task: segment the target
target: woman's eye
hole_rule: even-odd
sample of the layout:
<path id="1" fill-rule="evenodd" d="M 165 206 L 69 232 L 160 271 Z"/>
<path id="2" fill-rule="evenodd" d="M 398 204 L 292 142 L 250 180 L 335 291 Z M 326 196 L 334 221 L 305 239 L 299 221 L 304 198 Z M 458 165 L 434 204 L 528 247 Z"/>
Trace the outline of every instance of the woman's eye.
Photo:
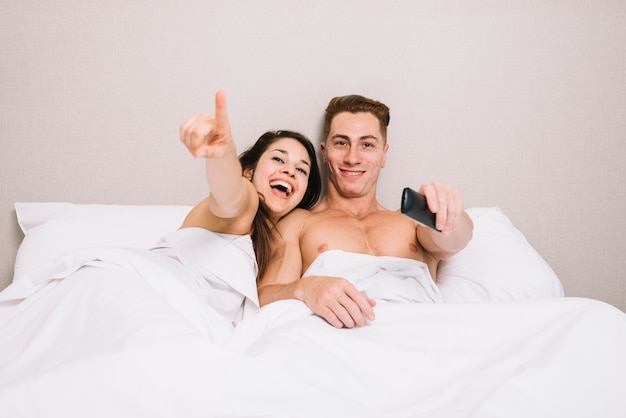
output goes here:
<path id="1" fill-rule="evenodd" d="M 308 173 L 305 169 L 301 168 L 299 168 L 295 169 L 305 175 L 308 175 Z"/>
<path id="2" fill-rule="evenodd" d="M 273 157 L 273 161 L 274 160 L 280 163 L 284 164 L 284 162 L 281 158 L 277 157 Z"/>

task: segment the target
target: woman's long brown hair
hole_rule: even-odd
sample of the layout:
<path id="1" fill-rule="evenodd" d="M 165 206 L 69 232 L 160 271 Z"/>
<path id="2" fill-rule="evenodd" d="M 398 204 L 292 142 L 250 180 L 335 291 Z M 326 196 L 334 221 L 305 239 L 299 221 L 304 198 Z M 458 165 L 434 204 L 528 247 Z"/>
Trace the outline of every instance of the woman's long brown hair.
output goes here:
<path id="1" fill-rule="evenodd" d="M 302 144 L 305 148 L 311 161 L 311 165 L 306 192 L 296 208 L 310 209 L 317 203 L 321 192 L 321 178 L 314 145 L 309 139 L 300 133 L 284 130 L 266 132 L 249 148 L 238 157 L 244 172 L 248 169 L 252 169 L 253 174 L 261 156 L 271 144 L 282 138 L 293 138 Z M 271 251 L 271 245 L 273 240 L 274 226 L 270 212 L 264 201 L 264 197 L 259 193 L 259 207 L 252 224 L 252 232 L 251 237 L 256 256 L 258 267 L 257 282 L 263 274 L 269 262 Z"/>

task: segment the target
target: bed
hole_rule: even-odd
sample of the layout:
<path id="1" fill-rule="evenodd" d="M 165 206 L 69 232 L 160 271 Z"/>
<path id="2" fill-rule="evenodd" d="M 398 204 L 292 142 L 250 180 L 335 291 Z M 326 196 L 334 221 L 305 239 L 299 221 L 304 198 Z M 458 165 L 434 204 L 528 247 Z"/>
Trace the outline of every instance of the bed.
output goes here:
<path id="1" fill-rule="evenodd" d="M 236 240 L 224 247 L 237 250 L 214 255 L 227 269 L 216 268 L 204 277 L 216 299 L 212 303 L 191 286 L 181 286 L 189 272 L 173 268 L 155 248 L 179 226 L 189 206 L 79 204 L 60 202 L 28 202 L 15 204 L 19 225 L 25 236 L 18 251 L 13 284 L 0 293 L 0 411 L 7 417 L 61 416 L 66 417 L 430 417 L 622 417 L 626 410 L 626 314 L 610 305 L 593 299 L 564 297 L 561 283 L 552 269 L 498 207 L 467 209 L 476 226 L 471 244 L 439 268 L 437 287 L 445 303 L 414 303 L 384 299 L 375 306 L 376 319 L 360 329 L 334 329 L 297 300 L 275 302 L 259 309 L 254 286 L 254 266 Z M 320 268 L 324 273 L 367 274 L 367 263 L 378 264 L 380 260 L 351 260 L 351 255 L 340 254 Z"/>
<path id="2" fill-rule="evenodd" d="M 331 416 L 346 417 L 625 417 L 626 220 L 624 179 L 626 2 L 621 0 L 564 2 L 472 2 L 345 0 L 237 2 L 223 0 L 178 2 L 121 1 L 93 2 L 66 0 L 62 2 L 4 2 L 0 22 L 0 296 L 0 417 L 240 417 Z M 401 190 L 437 180 L 460 188 L 477 230 L 470 246 L 442 266 L 436 288 L 446 303 L 378 303 L 376 320 L 360 330 L 333 330 L 293 300 L 255 308 L 250 259 L 237 252 L 247 243 L 234 241 L 228 271 L 216 271 L 202 302 L 184 285 L 189 272 L 150 249 L 175 232 L 187 210 L 207 195 L 202 161 L 193 161 L 178 140 L 178 125 L 195 111 L 211 112 L 215 90 L 226 90 L 234 136 L 241 151 L 267 129 L 296 129 L 319 144 L 323 110 L 332 96 L 359 93 L 390 105 L 389 152 L 378 190 L 381 204 L 397 210 Z"/>

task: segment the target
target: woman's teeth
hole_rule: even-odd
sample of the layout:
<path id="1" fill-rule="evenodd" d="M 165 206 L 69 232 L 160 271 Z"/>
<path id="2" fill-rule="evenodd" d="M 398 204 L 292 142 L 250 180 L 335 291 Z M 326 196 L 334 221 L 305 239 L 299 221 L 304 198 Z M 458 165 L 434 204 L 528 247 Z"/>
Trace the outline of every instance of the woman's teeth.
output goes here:
<path id="1" fill-rule="evenodd" d="M 291 192 L 291 186 L 286 182 L 278 180 L 274 180 L 276 181 L 271 181 L 270 184 L 271 187 L 279 190 L 286 194 L 288 196 Z"/>

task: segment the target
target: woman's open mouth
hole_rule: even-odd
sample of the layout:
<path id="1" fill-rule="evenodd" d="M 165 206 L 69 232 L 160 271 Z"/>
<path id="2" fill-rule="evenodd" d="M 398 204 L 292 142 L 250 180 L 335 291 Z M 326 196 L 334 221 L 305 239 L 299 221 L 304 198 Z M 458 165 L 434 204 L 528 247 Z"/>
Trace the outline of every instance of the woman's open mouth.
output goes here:
<path id="1" fill-rule="evenodd" d="M 292 191 L 292 186 L 288 183 L 284 181 L 279 180 L 275 180 L 270 182 L 270 186 L 272 189 L 277 191 L 283 194 L 288 198 Z"/>

